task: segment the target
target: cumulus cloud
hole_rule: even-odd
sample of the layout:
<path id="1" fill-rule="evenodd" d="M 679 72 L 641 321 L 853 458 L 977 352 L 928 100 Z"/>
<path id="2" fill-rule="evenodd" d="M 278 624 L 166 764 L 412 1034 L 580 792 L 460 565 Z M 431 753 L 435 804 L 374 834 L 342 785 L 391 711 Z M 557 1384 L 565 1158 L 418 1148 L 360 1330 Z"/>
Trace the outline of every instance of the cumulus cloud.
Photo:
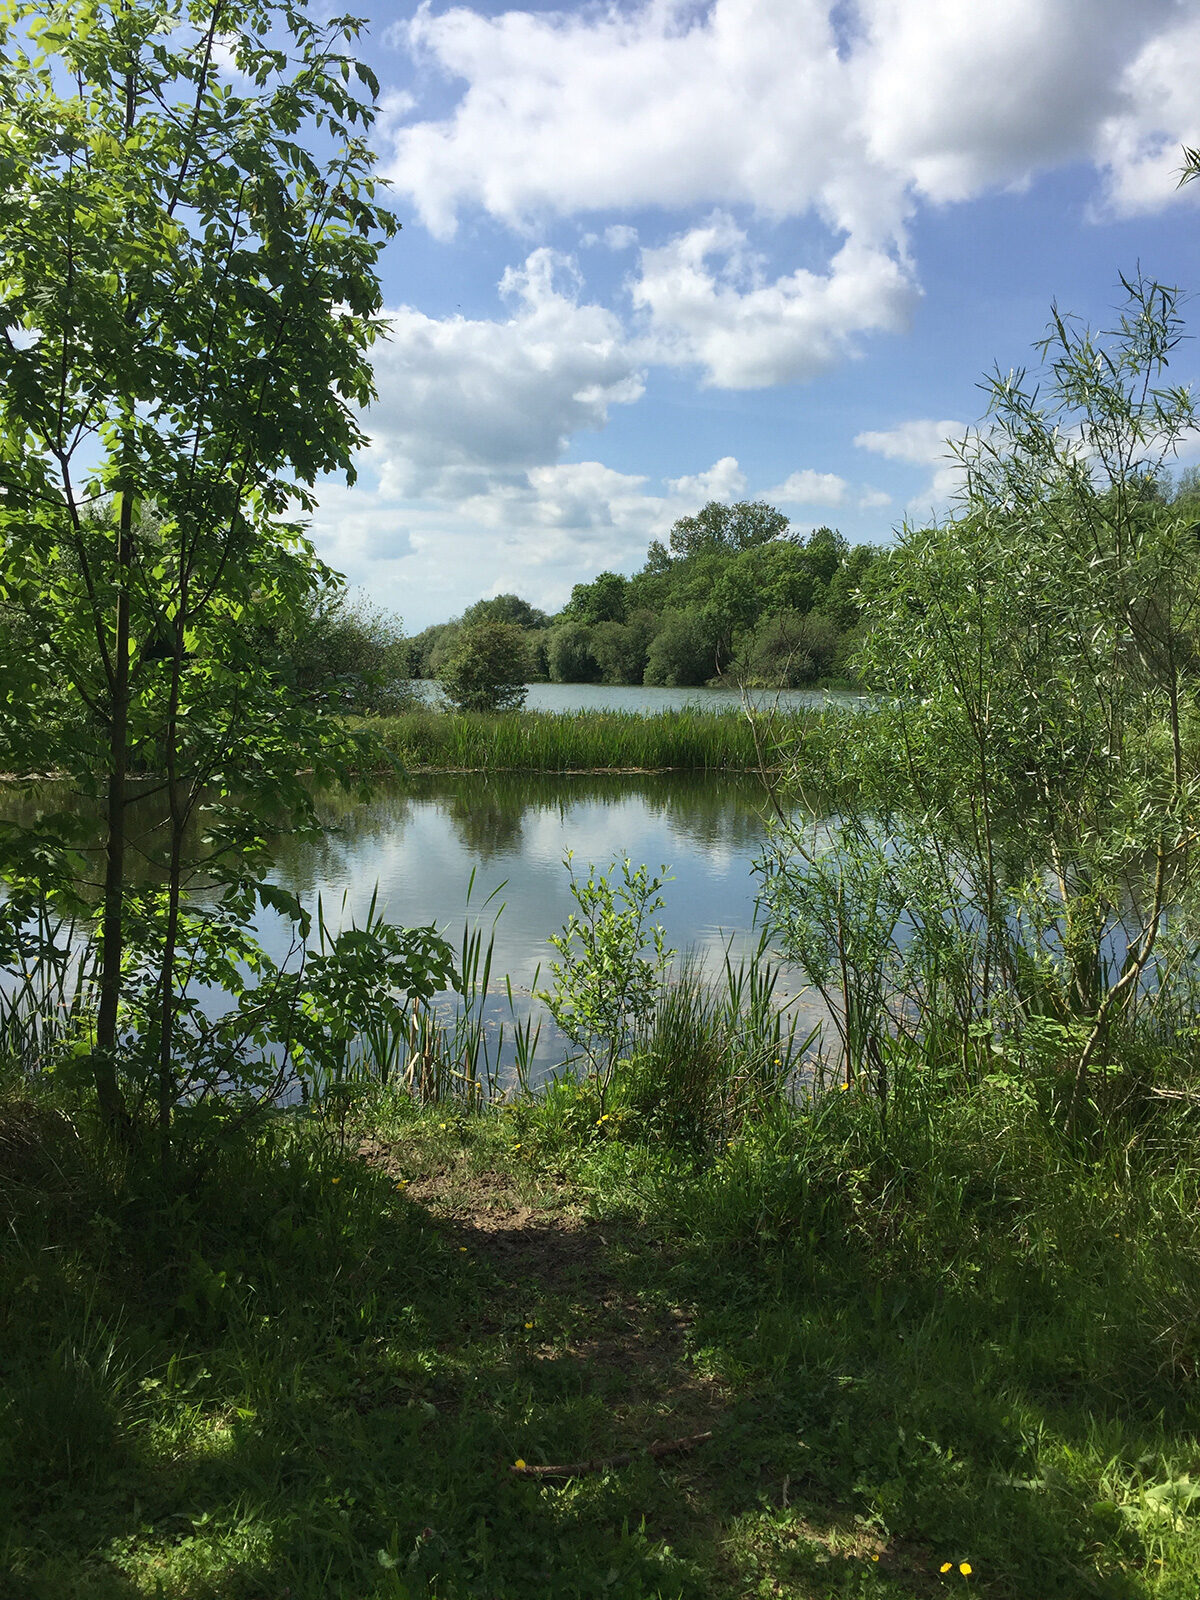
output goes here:
<path id="1" fill-rule="evenodd" d="M 957 494 L 962 485 L 962 472 L 953 448 L 954 444 L 964 439 L 969 431 L 967 425 L 953 420 L 911 419 L 889 430 L 859 432 L 854 439 L 855 445 L 891 460 L 932 469 L 932 476 L 926 488 L 909 502 L 910 507 L 942 507 Z"/>
<path id="2" fill-rule="evenodd" d="M 610 406 L 635 401 L 642 394 L 642 378 L 617 315 L 599 306 L 581 302 L 579 277 L 572 261 L 548 249 L 537 249 L 520 268 L 507 271 L 499 287 L 512 312 L 504 319 L 432 318 L 408 306 L 389 314 L 391 337 L 379 350 L 374 365 L 379 396 L 366 421 L 373 441 L 364 464 L 378 475 L 382 490 L 393 496 L 467 496 L 536 464 L 556 461 L 574 433 L 604 427 Z"/>
<path id="3" fill-rule="evenodd" d="M 832 473 L 822 473 L 812 469 L 804 469 L 792 473 L 780 484 L 764 492 L 765 500 L 787 504 L 812 504 L 836 506 L 845 503 L 849 486 L 844 478 Z"/>
<path id="4" fill-rule="evenodd" d="M 881 455 L 888 459 L 919 465 L 936 465 L 952 455 L 949 442 L 963 439 L 968 430 L 966 425 L 957 421 L 926 419 L 912 419 L 890 430 L 861 432 L 854 437 L 854 445 Z"/>
<path id="5" fill-rule="evenodd" d="M 378 602 L 399 611 L 413 630 L 456 613 L 482 594 L 514 591 L 552 611 L 565 602 L 574 583 L 591 578 L 601 568 L 630 570 L 641 563 L 651 538 L 664 538 L 677 518 L 693 513 L 710 499 L 732 499 L 745 492 L 746 480 L 736 459 L 728 456 L 704 470 L 654 485 L 644 475 L 621 473 L 598 461 L 544 463 L 494 478 L 472 496 L 404 505 L 379 490 L 326 485 L 312 529 L 321 554 Z"/>
<path id="6" fill-rule="evenodd" d="M 1120 80 L 1121 106 L 1101 123 L 1097 152 L 1108 174 L 1106 197 L 1112 210 L 1124 216 L 1153 211 L 1182 197 L 1194 203 L 1200 198 L 1200 189 L 1193 185 L 1181 195 L 1178 185 L 1182 146 L 1200 147 L 1200 17 L 1194 16 L 1149 40 L 1126 68 Z"/>
<path id="7" fill-rule="evenodd" d="M 613 207 L 745 206 L 769 216 L 799 216 L 814 208 L 826 222 L 870 244 L 897 237 L 915 193 L 941 202 L 962 200 L 990 186 L 1020 184 L 1036 172 L 1070 160 L 1094 158 L 1111 168 L 1119 196 L 1145 159 L 1195 123 L 1195 0 L 859 0 L 850 8 L 824 0 L 719 0 L 701 9 L 689 0 L 648 0 L 635 7 L 485 14 L 460 6 L 435 14 L 426 2 L 391 37 L 462 88 L 448 115 L 430 121 L 394 110 L 389 125 L 396 149 L 391 175 L 436 234 L 452 234 L 461 209 L 476 206 L 517 227 L 544 213 L 573 214 Z M 1166 188 L 1155 188 L 1151 204 L 1169 198 Z"/>
<path id="8" fill-rule="evenodd" d="M 736 458 L 726 455 L 704 472 L 667 480 L 668 487 L 673 495 L 686 499 L 694 499 L 698 505 L 714 500 L 730 502 L 746 491 L 747 481 Z"/>
<path id="9" fill-rule="evenodd" d="M 846 70 L 861 83 L 860 118 L 867 155 L 903 176 L 919 193 L 940 202 L 965 200 L 989 187 L 1024 183 L 1037 170 L 1090 155 L 1100 121 L 1120 105 L 1122 71 L 1143 41 L 1178 13 L 1169 0 L 990 0 L 859 0 L 862 35 Z"/>
<path id="10" fill-rule="evenodd" d="M 888 493 L 865 485 L 858 495 L 857 504 L 859 509 L 864 510 L 882 509 L 892 504 L 892 497 Z"/>
<path id="11" fill-rule="evenodd" d="M 706 384 L 742 389 L 810 379 L 855 349 L 856 335 L 874 331 L 898 331 L 905 327 L 917 293 L 903 265 L 891 252 L 848 241 L 834 255 L 825 274 L 802 269 L 767 282 L 761 258 L 750 249 L 747 235 L 729 217 L 717 212 L 705 225 L 692 229 L 659 248 L 642 250 L 640 275 L 631 286 L 634 305 L 648 316 L 647 355 L 674 365 L 697 365 Z"/>
<path id="12" fill-rule="evenodd" d="M 435 15 L 427 3 L 391 37 L 465 87 L 451 114 L 442 120 L 395 125 L 394 181 L 413 197 L 427 226 L 443 236 L 453 232 L 460 208 L 474 204 L 515 225 L 546 210 L 566 214 L 598 208 L 743 202 L 777 214 L 801 211 L 818 198 L 829 175 L 828 152 L 845 138 L 853 120 L 849 89 L 824 0 L 719 0 L 704 13 L 687 0 L 653 0 L 632 10 L 532 13 L 513 10 L 493 17 L 460 7 Z"/>
<path id="13" fill-rule="evenodd" d="M 849 6 L 822 0 L 648 0 L 632 6 L 488 15 L 461 5 L 436 14 L 427 0 L 390 37 L 452 86 L 447 114 L 423 120 L 414 104 L 395 97 L 385 105 L 384 127 L 395 149 L 389 175 L 435 235 L 450 237 L 462 212 L 479 209 L 520 230 L 544 217 L 655 208 L 668 217 L 716 205 L 710 221 L 644 250 L 632 297 L 648 321 L 650 360 L 699 368 L 706 382 L 738 389 L 808 379 L 855 351 L 861 334 L 903 330 L 918 291 L 906 243 L 908 221 L 917 201 L 957 202 L 1070 161 L 1093 160 L 1103 171 L 1111 205 L 1125 212 L 1170 202 L 1180 140 L 1200 140 L 1194 83 L 1200 70 L 1200 21 L 1191 0 L 853 0 Z M 809 218 L 816 224 L 803 267 L 770 275 L 729 208 L 757 218 Z M 639 235 L 617 222 L 585 236 L 618 251 L 633 247 Z"/>

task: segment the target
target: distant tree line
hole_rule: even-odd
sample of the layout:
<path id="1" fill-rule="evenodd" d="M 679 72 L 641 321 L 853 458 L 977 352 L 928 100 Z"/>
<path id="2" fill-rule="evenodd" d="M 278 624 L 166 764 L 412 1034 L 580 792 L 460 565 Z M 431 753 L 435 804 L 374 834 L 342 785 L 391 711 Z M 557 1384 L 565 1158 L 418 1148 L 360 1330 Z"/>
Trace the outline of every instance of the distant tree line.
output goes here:
<path id="1" fill-rule="evenodd" d="M 643 568 L 631 577 L 609 571 L 575 587 L 564 609 L 552 617 L 512 593 L 476 602 L 459 619 L 430 627 L 405 642 L 410 676 L 443 679 L 485 623 L 493 656 L 505 638 L 513 674 L 520 654 L 526 680 L 689 686 L 730 679 L 754 687 L 796 687 L 851 678 L 850 660 L 858 639 L 860 588 L 882 552 L 872 545 L 851 546 L 839 532 L 824 526 L 805 536 L 792 531 L 784 514 L 763 502 L 709 503 L 695 515 L 678 520 L 670 532 L 669 547 L 653 540 Z"/>
<path id="2" fill-rule="evenodd" d="M 894 552 L 867 544 L 851 546 L 838 531 L 823 526 L 804 536 L 791 530 L 783 513 L 761 502 L 712 503 L 673 526 L 667 546 L 653 540 L 642 569 L 630 578 L 609 570 L 575 587 L 563 610 L 552 616 L 512 593 L 478 601 L 456 619 L 404 638 L 399 619 L 350 596 L 336 580 L 319 587 L 284 629 L 263 640 L 264 655 L 275 655 L 300 699 L 319 709 L 375 715 L 400 711 L 413 700 L 412 679 L 437 679 L 452 702 L 465 709 L 497 709 L 521 704 L 523 684 L 536 681 L 693 686 L 720 680 L 763 689 L 857 682 L 855 660 L 862 637 L 861 606 L 887 580 Z M 1192 467 L 1170 477 L 1144 479 L 1138 490 L 1147 514 L 1193 508 L 1200 528 L 1200 469 Z"/>

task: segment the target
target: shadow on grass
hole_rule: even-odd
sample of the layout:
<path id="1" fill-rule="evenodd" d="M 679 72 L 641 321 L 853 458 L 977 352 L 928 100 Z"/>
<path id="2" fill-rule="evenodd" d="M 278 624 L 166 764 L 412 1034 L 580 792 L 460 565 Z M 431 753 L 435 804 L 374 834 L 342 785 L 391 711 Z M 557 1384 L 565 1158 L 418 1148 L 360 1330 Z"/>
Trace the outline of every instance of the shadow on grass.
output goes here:
<path id="1" fill-rule="evenodd" d="M 464 1600 L 588 1597 L 911 1596 L 976 1590 L 997 1596 L 1141 1596 L 1148 1543 L 1103 1489 L 1103 1457 L 1159 1459 L 1192 1414 L 1175 1378 L 1112 1387 L 1122 1339 L 1071 1355 L 1071 1338 L 1100 1308 L 1089 1261 L 1038 1275 L 1015 1248 L 989 1270 L 948 1276 L 931 1252 L 873 1274 L 861 1242 L 818 1239 L 714 1243 L 699 1230 L 531 1210 L 501 1174 L 475 1198 L 439 1205 L 431 1179 L 420 1203 L 388 1171 L 281 1136 L 228 1160 L 194 1204 L 163 1205 L 11 1185 L 0 1368 L 9 1402 L 2 1425 L 8 1535 L 0 1534 L 0 1591 L 16 1600 L 120 1600 L 133 1594 L 237 1600 L 404 1596 Z M 552 1483 L 513 1474 L 515 1463 L 591 1463 L 596 1469 Z M 712 1440 L 657 1460 L 643 1447 L 705 1431 Z M 606 1471 L 603 1459 L 627 1452 L 630 1464 Z"/>

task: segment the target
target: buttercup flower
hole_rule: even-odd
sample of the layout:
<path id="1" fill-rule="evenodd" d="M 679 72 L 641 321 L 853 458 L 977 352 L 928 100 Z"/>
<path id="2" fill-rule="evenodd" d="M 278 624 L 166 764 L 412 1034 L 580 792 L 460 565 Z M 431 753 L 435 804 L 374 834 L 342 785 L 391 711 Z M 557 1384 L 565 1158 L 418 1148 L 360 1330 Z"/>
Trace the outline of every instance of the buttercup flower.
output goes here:
<path id="1" fill-rule="evenodd" d="M 944 1574 L 952 1569 L 952 1563 L 948 1561 L 941 1565 L 939 1571 Z"/>
<path id="2" fill-rule="evenodd" d="M 970 1576 L 973 1570 L 969 1562 L 962 1562 L 959 1566 L 960 1573 L 964 1576 Z"/>

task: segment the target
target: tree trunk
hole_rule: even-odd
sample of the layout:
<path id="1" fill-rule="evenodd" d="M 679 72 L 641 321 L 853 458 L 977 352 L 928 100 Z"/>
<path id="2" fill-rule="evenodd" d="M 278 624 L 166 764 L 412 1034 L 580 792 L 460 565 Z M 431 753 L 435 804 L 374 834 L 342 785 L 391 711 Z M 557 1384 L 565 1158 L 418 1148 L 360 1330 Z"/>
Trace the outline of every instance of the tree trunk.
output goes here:
<path id="1" fill-rule="evenodd" d="M 117 1079 L 117 1017 L 122 985 L 121 969 L 124 950 L 124 906 L 130 682 L 130 571 L 132 564 L 133 501 L 127 490 L 122 492 L 116 551 L 117 567 L 116 621 L 109 723 L 106 829 L 106 860 L 101 937 L 101 970 L 96 1049 L 93 1056 L 94 1078 L 102 1116 L 110 1129 L 126 1138 L 129 1130 L 127 1109 Z"/>

